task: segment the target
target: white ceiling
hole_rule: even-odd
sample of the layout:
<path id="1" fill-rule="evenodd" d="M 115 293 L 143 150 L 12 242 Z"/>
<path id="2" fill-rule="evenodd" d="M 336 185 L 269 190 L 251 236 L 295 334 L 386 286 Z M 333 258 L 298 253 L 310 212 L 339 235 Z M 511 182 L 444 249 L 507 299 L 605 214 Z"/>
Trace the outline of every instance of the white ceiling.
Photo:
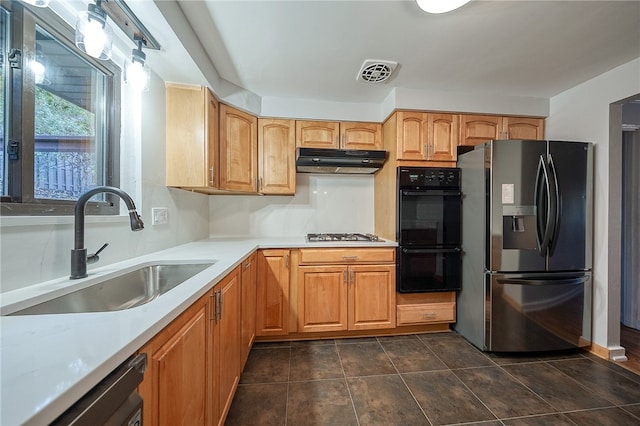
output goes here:
<path id="1" fill-rule="evenodd" d="M 472 1 L 458 10 L 442 15 L 431 15 L 420 10 L 413 0 L 363 1 L 292 0 L 288 1 L 222 1 L 178 0 L 180 6 L 221 78 L 263 97 L 297 98 L 343 102 L 382 102 L 393 87 L 434 91 L 548 98 L 640 56 L 640 1 Z M 400 64 L 386 83 L 372 84 L 355 80 L 364 59 L 393 60 Z"/>

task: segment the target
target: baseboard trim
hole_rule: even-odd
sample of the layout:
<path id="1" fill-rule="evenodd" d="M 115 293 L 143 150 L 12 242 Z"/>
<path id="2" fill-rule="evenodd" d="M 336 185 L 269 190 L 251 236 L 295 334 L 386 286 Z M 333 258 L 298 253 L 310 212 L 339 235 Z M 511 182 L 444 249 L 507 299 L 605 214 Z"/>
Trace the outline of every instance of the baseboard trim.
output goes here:
<path id="1" fill-rule="evenodd" d="M 619 362 L 627 361 L 628 359 L 625 354 L 625 348 L 620 346 L 604 347 L 596 344 L 592 342 L 590 346 L 587 349 L 588 351 L 597 356 L 604 359 Z"/>

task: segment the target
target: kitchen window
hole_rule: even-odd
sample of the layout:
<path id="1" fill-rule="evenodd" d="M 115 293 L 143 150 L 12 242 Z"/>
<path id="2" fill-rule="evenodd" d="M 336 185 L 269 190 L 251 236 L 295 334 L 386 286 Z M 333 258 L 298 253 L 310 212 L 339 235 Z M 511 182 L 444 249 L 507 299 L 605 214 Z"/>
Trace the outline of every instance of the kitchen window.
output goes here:
<path id="1" fill-rule="evenodd" d="M 83 193 L 92 187 L 102 185 L 119 186 L 120 69 L 109 61 L 98 61 L 77 49 L 74 44 L 74 30 L 50 9 L 30 8 L 18 2 L 0 5 L 0 32 L 3 64 L 0 75 L 2 115 L 0 119 L 0 211 L 2 215 L 72 215 L 75 201 Z M 95 197 L 87 207 L 87 212 L 94 214 L 119 214 L 117 198 L 105 194 L 102 198 Z"/>

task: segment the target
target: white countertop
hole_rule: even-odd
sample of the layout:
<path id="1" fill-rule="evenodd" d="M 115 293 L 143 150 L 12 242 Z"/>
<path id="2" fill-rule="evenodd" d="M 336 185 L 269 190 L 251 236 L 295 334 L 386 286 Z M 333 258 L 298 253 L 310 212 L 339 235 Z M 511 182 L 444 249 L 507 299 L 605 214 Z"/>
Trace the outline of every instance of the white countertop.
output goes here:
<path id="1" fill-rule="evenodd" d="M 0 316 L 0 426 L 48 424 L 84 395 L 88 391 L 230 272 L 257 248 L 348 247 L 380 247 L 397 246 L 394 242 L 329 242 L 307 243 L 304 237 L 273 238 L 255 239 L 214 239 L 195 242 L 88 271 L 89 277 L 79 280 L 60 279 L 1 294 L 0 308 L 5 315 L 35 304 L 91 285 L 105 276 L 157 261 L 170 261 L 183 262 L 216 260 L 213 265 L 156 299 L 144 305 L 122 311 L 46 315 Z"/>

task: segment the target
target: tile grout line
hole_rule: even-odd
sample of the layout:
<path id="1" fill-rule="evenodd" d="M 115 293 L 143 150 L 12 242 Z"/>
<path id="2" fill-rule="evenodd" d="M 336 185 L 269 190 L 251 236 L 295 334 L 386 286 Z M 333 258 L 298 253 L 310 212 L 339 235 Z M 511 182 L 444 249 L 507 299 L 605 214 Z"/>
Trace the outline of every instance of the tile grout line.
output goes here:
<path id="1" fill-rule="evenodd" d="M 287 381 L 287 387 L 285 399 L 285 409 L 284 422 L 284 426 L 287 426 L 288 420 L 289 397 L 290 386 L 291 368 L 292 348 L 293 347 L 289 346 L 289 360 L 288 364 Z"/>
<path id="2" fill-rule="evenodd" d="M 433 426 L 433 423 L 422 407 L 413 393 L 402 376 L 402 375 L 382 344 L 379 339 L 376 338 L 381 348 L 391 363 L 397 374 L 405 387 L 424 416 L 430 425 Z M 414 336 L 419 340 L 419 339 L 415 334 Z"/>
<path id="3" fill-rule="evenodd" d="M 340 355 L 339 346 L 336 341 L 335 347 L 336 345 L 336 350 L 340 364 L 341 369 L 343 377 L 351 403 L 354 413 L 356 420 L 356 425 L 360 426 L 360 422 L 355 404 L 347 378 L 342 360 L 342 358 Z"/>

